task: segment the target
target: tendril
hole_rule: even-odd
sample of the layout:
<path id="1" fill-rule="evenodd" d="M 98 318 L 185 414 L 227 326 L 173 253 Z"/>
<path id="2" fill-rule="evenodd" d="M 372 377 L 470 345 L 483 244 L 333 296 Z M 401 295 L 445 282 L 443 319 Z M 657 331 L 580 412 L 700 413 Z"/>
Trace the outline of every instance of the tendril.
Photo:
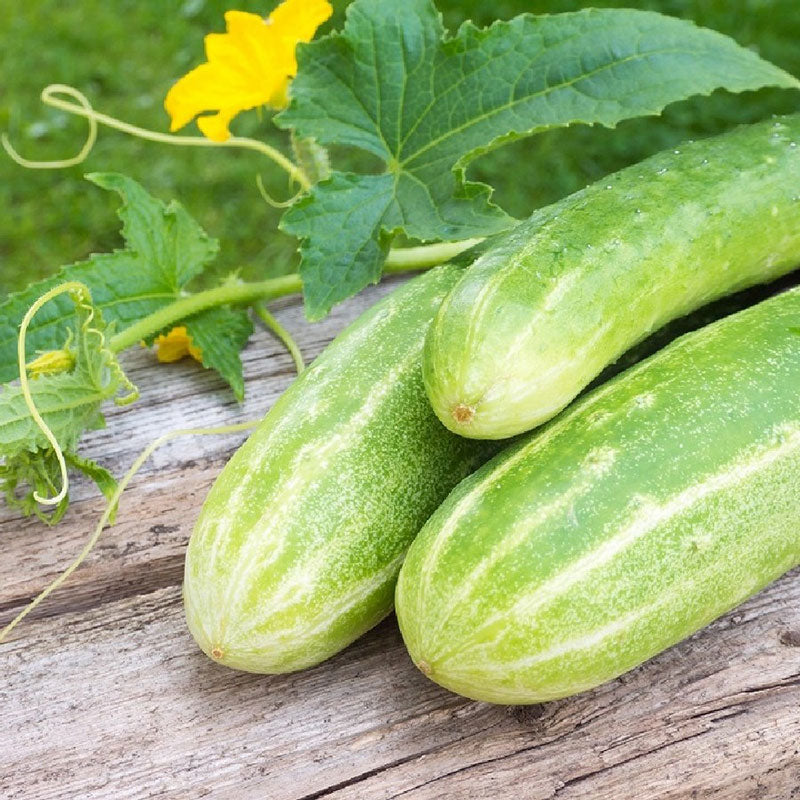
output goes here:
<path id="1" fill-rule="evenodd" d="M 54 84 L 46 87 L 42 92 L 40 98 L 43 103 L 58 108 L 61 101 L 56 96 L 58 92 L 71 96 L 76 100 L 83 111 L 89 123 L 89 129 L 85 143 L 78 153 L 71 158 L 48 161 L 29 160 L 20 155 L 11 144 L 8 137 L 4 132 L 0 137 L 0 142 L 8 155 L 18 164 L 29 169 L 60 169 L 79 165 L 88 157 L 97 141 L 98 129 L 98 121 L 91 115 L 93 110 L 87 98 L 78 90 L 70 86 L 58 84 Z"/>
<path id="2" fill-rule="evenodd" d="M 258 303 L 253 307 L 256 313 L 265 325 L 278 339 L 286 348 L 289 352 L 294 362 L 296 370 L 298 375 L 304 371 L 305 366 L 302 354 L 296 342 L 290 334 L 267 309 L 264 303 Z"/>
<path id="3" fill-rule="evenodd" d="M 33 497 L 36 502 L 49 506 L 58 505 L 65 497 L 69 488 L 68 471 L 63 451 L 52 431 L 37 409 L 31 393 L 26 366 L 26 334 L 32 320 L 41 307 L 56 296 L 68 292 L 72 294 L 77 302 L 91 303 L 91 296 L 87 287 L 79 282 L 73 281 L 58 285 L 39 297 L 28 310 L 21 322 L 17 345 L 17 351 L 21 390 L 25 403 L 32 418 L 53 449 L 59 465 L 62 486 L 57 495 L 47 498 L 35 491 Z"/>
<path id="4" fill-rule="evenodd" d="M 265 155 L 280 167 L 306 191 L 311 188 L 311 182 L 304 170 L 275 148 L 262 141 L 250 138 L 233 136 L 222 142 L 213 141 L 204 137 L 182 136 L 161 133 L 130 124 L 95 110 L 86 96 L 74 87 L 62 84 L 51 84 L 44 88 L 39 98 L 44 104 L 73 115 L 83 117 L 89 122 L 90 128 L 85 144 L 78 154 L 70 159 L 51 161 L 31 161 L 21 156 L 13 147 L 5 134 L 0 137 L 0 141 L 10 157 L 20 165 L 34 169 L 56 169 L 79 164 L 87 158 L 97 140 L 97 128 L 100 124 L 144 140 L 179 146 L 220 147 L 229 147 L 254 150 Z M 64 99 L 64 95 L 72 99 Z"/>
<path id="5" fill-rule="evenodd" d="M 80 553 L 72 563 L 25 607 L 13 620 L 0 631 L 0 643 L 4 640 L 13 629 L 53 592 L 61 586 L 83 562 L 94 547 L 118 504 L 122 494 L 143 465 L 156 450 L 171 439 L 189 435 L 214 435 L 238 432 L 252 428 L 259 424 L 260 420 L 252 420 L 243 423 L 213 428 L 184 429 L 170 432 L 160 437 L 147 446 L 133 463 L 108 500 L 104 511 L 96 527 Z"/>
<path id="6" fill-rule="evenodd" d="M 279 201 L 275 199 L 267 192 L 260 174 L 256 174 L 256 185 L 264 201 L 271 207 L 277 209 L 283 209 L 291 206 L 305 193 L 305 189 L 301 188 L 290 198 L 284 201 Z"/>
<path id="7" fill-rule="evenodd" d="M 83 563 L 96 544 L 106 526 L 113 522 L 112 518 L 116 511 L 123 493 L 144 464 L 157 449 L 172 439 L 184 436 L 205 435 L 219 435 L 249 430 L 260 424 L 261 418 L 231 425 L 209 428 L 181 429 L 164 434 L 149 444 L 136 459 L 112 493 L 108 496 L 104 511 L 92 534 L 79 554 L 68 567 L 19 612 L 15 618 L 0 631 L 0 642 L 4 641 L 23 619 L 27 616 L 51 594 L 59 588 Z M 263 321 L 285 345 L 292 355 L 299 375 L 303 371 L 304 365 L 301 353 L 297 345 L 290 335 L 264 306 L 260 304 L 255 309 Z M 69 290 L 65 287 L 79 287 L 76 291 L 89 292 L 83 284 L 75 282 L 56 287 L 59 292 Z M 56 290 L 52 290 L 50 294 L 55 297 Z M 40 298 L 40 304 L 47 301 Z M 21 337 L 24 345 L 24 331 Z M 31 403 L 31 411 L 36 412 Z"/>

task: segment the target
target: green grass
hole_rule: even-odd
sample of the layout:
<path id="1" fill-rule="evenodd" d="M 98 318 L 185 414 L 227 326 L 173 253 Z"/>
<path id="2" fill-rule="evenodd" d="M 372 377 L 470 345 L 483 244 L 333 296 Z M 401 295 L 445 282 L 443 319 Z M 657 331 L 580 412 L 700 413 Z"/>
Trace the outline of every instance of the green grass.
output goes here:
<path id="1" fill-rule="evenodd" d="M 287 197 L 286 179 L 255 153 L 178 148 L 146 143 L 103 129 L 91 157 L 81 166 L 59 171 L 25 171 L 0 154 L 0 295 L 53 272 L 59 266 L 120 245 L 114 198 L 81 179 L 86 171 L 119 171 L 131 175 L 160 197 L 180 199 L 208 231 L 223 242 L 217 273 L 240 268 L 247 277 L 274 275 L 294 268 L 295 243 L 275 230 L 280 214 L 260 200 L 254 178 L 260 171 L 273 197 Z M 34 159 L 63 158 L 77 151 L 85 134 L 85 124 L 38 104 L 39 91 L 50 82 L 70 83 L 85 92 L 98 109 L 142 126 L 165 131 L 169 123 L 161 104 L 167 89 L 178 77 L 202 60 L 202 35 L 224 29 L 222 14 L 229 7 L 264 13 L 275 3 L 250 0 L 84 0 L 69 4 L 53 0 L 21 0 L 4 9 L 0 23 L 0 130 L 6 130 L 21 154 Z M 618 168 L 686 138 L 712 134 L 733 124 L 800 109 L 798 93 L 764 91 L 743 96 L 719 94 L 674 105 L 661 118 L 626 122 L 613 131 L 581 127 L 551 132 L 507 147 L 483 157 L 470 170 L 471 176 L 495 185 L 497 201 L 518 217 Z M 577 6 L 637 6 L 686 17 L 735 37 L 794 74 L 800 74 L 800 17 L 795 0 L 675 0 L 571 2 L 567 0 L 498 0 L 492 3 L 449 0 L 440 4 L 451 29 L 468 16 L 483 24 L 527 10 L 538 13 L 571 10 Z M 270 120 L 248 112 L 234 122 L 235 133 L 260 137 L 285 148 L 285 136 L 271 128 Z M 337 24 L 345 2 L 337 2 Z"/>

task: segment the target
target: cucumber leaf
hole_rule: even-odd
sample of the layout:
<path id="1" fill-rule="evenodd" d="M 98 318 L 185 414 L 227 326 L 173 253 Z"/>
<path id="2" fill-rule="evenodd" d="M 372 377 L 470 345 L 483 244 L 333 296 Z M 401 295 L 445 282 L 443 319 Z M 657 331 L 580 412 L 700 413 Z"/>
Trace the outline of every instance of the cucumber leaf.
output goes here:
<path id="1" fill-rule="evenodd" d="M 275 118 L 278 124 L 322 144 L 350 145 L 379 157 L 385 170 L 376 175 L 335 172 L 285 213 L 280 227 L 301 239 L 301 267 L 307 316 L 321 319 L 333 305 L 379 279 L 391 237 L 399 232 L 420 240 L 447 240 L 490 234 L 511 226 L 514 221 L 490 202 L 490 187 L 465 180 L 465 166 L 475 157 L 506 142 L 550 128 L 580 123 L 614 126 L 623 119 L 658 114 L 669 103 L 722 88 L 737 92 L 768 86 L 800 88 L 798 80 L 722 35 L 658 13 L 621 9 L 595 9 L 545 16 L 522 15 L 480 30 L 468 22 L 450 39 L 431 0 L 356 0 L 349 6 L 344 30 L 298 48 L 299 71 L 291 86 L 291 106 Z"/>
<path id="2" fill-rule="evenodd" d="M 36 515 L 39 519 L 49 525 L 55 525 L 63 516 L 69 505 L 68 495 L 49 513 L 35 499 L 34 492 L 41 496 L 53 496 L 60 490 L 60 469 L 53 448 L 34 453 L 28 452 L 21 452 L 5 463 L 0 464 L 0 489 L 8 506 L 20 510 L 24 516 Z M 80 456 L 75 453 L 65 452 L 66 463 L 71 467 L 78 470 L 94 481 L 105 497 L 110 500 L 117 486 L 117 482 L 109 471 L 89 459 Z M 116 515 L 116 505 L 109 520 L 113 523 Z"/>
<path id="3" fill-rule="evenodd" d="M 90 289 L 95 306 L 101 311 L 107 323 L 114 323 L 117 333 L 176 300 L 190 280 L 198 275 L 218 252 L 218 242 L 208 236 L 178 202 L 166 204 L 150 195 L 135 181 L 123 175 L 111 173 L 95 173 L 86 177 L 97 185 L 118 193 L 123 201 L 118 213 L 123 224 L 122 233 L 126 247 L 108 254 L 94 254 L 86 261 L 64 267 L 57 275 L 10 296 L 0 305 L 0 384 L 18 377 L 16 346 L 19 322 L 35 300 L 55 285 L 71 280 L 80 281 Z M 74 308 L 68 296 L 61 295 L 45 305 L 36 316 L 27 334 L 26 347 L 29 359 L 38 351 L 54 350 L 62 345 L 67 330 L 74 329 Z"/>
<path id="4" fill-rule="evenodd" d="M 68 466 L 78 470 L 89 478 L 95 483 L 107 500 L 111 500 L 112 497 L 117 488 L 118 483 L 112 474 L 106 469 L 92 460 L 72 452 L 66 452 L 65 456 Z M 114 522 L 115 513 L 113 511 L 109 521 Z"/>

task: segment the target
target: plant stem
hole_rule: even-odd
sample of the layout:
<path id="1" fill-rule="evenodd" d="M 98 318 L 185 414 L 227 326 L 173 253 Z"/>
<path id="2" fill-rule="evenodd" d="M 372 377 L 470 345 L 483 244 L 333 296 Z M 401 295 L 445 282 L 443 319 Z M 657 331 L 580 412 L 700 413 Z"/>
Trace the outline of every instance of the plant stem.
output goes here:
<path id="1" fill-rule="evenodd" d="M 265 302 L 302 291 L 302 280 L 297 273 L 287 275 L 259 282 L 224 285 L 181 298 L 146 317 L 112 337 L 108 344 L 113 353 L 117 353 L 142 341 L 187 317 L 211 307 L 223 305 L 252 305 L 258 301 Z M 469 239 L 463 241 L 442 243 L 390 251 L 384 269 L 384 274 L 393 274 L 407 271 L 427 269 L 445 262 L 478 243 L 483 239 Z"/>
<path id="2" fill-rule="evenodd" d="M 79 154 L 71 159 L 49 162 L 30 161 L 19 156 L 4 136 L 1 143 L 13 159 L 24 166 L 37 169 L 59 168 L 79 163 L 87 157 L 96 140 L 98 123 L 141 139 L 171 145 L 205 147 L 230 147 L 255 150 L 265 155 L 284 170 L 305 190 L 311 189 L 311 183 L 304 170 L 275 148 L 262 141 L 250 138 L 232 136 L 223 142 L 213 141 L 204 137 L 190 136 L 179 136 L 157 132 L 127 123 L 93 109 L 87 98 L 74 87 L 61 84 L 53 84 L 46 87 L 41 94 L 42 103 L 88 120 L 91 126 L 87 141 Z M 66 95 L 77 102 L 66 101 L 62 95 Z"/>
<path id="3" fill-rule="evenodd" d="M 408 248 L 391 249 L 387 256 L 384 267 L 384 274 L 391 274 L 414 269 L 424 269 L 444 263 L 483 241 L 485 237 L 481 237 L 451 242 L 445 242 Z"/>
<path id="4" fill-rule="evenodd" d="M 113 353 L 117 353 L 167 328 L 178 321 L 208 308 L 224 305 L 249 305 L 259 300 L 270 300 L 302 291 L 302 284 L 298 274 L 291 274 L 260 282 L 224 285 L 181 298 L 148 316 L 111 338 L 109 346 Z"/>

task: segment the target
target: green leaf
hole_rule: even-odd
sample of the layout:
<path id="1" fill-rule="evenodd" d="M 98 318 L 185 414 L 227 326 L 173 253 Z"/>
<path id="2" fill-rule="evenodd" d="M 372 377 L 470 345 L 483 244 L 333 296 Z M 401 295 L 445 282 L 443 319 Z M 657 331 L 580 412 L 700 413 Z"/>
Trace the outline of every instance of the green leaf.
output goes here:
<path id="1" fill-rule="evenodd" d="M 113 394 L 108 387 L 96 384 L 82 370 L 50 376 L 45 376 L 31 382 L 31 395 L 37 408 L 64 450 L 73 449 L 84 430 L 103 428 L 103 418 L 99 410 L 102 402 Z M 48 447 L 48 441 L 31 416 L 19 386 L 7 385 L 0 394 L 0 455 L 10 457 L 23 450 L 34 452 Z"/>
<path id="2" fill-rule="evenodd" d="M 106 499 L 111 499 L 117 488 L 117 482 L 113 475 L 106 469 L 90 459 L 80 456 L 76 453 L 66 452 L 65 457 L 68 465 L 78 470 L 93 481 L 98 487 Z"/>
<path id="3" fill-rule="evenodd" d="M 217 371 L 231 387 L 238 401 L 242 402 L 244 395 L 244 384 L 240 352 L 246 344 L 253 331 L 253 324 L 247 312 L 223 307 L 214 307 L 187 318 L 183 322 L 194 345 L 200 349 L 203 366 Z"/>
<path id="4" fill-rule="evenodd" d="M 60 468 L 54 452 L 51 448 L 36 453 L 22 452 L 0 465 L 0 489 L 9 507 L 18 509 L 26 516 L 36 515 L 39 519 L 49 525 L 55 525 L 63 516 L 69 505 L 68 495 L 48 514 L 36 500 L 34 494 L 41 496 L 54 496 L 60 490 Z M 95 482 L 105 497 L 110 500 L 117 486 L 117 482 L 109 471 L 90 460 L 73 453 L 68 452 L 64 454 L 68 465 L 80 471 Z M 110 523 L 115 521 L 116 505 L 110 516 Z"/>
<path id="5" fill-rule="evenodd" d="M 114 354 L 108 349 L 105 337 L 105 324 L 99 311 L 86 301 L 77 298 L 74 311 L 77 333 L 70 347 L 75 357 L 75 366 L 67 372 L 43 376 L 29 381 L 30 392 L 35 406 L 64 451 L 73 451 L 81 434 L 86 430 L 104 427 L 104 419 L 100 411 L 101 403 L 115 397 L 122 389 L 134 396 L 136 391 L 124 375 Z M 10 458 L 22 451 L 36 452 L 50 447 L 49 442 L 30 414 L 20 386 L 8 384 L 0 392 L 0 456 Z"/>
<path id="6" fill-rule="evenodd" d="M 107 500 L 111 500 L 117 488 L 118 484 L 113 475 L 106 469 L 90 459 L 80 456 L 76 453 L 72 452 L 65 452 L 65 457 L 67 464 L 71 467 L 78 470 L 93 481 L 95 483 Z M 117 509 L 116 503 L 110 515 L 109 520 L 112 524 L 115 520 Z"/>
<path id="7" fill-rule="evenodd" d="M 381 175 L 334 174 L 284 215 L 282 229 L 303 239 L 301 271 L 308 317 L 318 320 L 336 303 L 379 278 L 389 238 L 399 230 L 421 241 L 490 234 L 514 222 L 490 203 L 490 188 L 464 180 L 467 162 L 502 143 L 546 129 L 580 122 L 614 127 L 622 119 L 659 113 L 669 103 L 722 88 L 737 92 L 771 85 L 798 89 L 799 81 L 723 35 L 653 12 L 619 9 L 595 10 L 544 16 L 523 15 L 481 30 L 468 23 L 448 39 L 431 0 L 356 0 L 349 6 L 344 30 L 298 48 L 299 71 L 291 86 L 292 103 L 275 121 L 303 137 L 312 137 L 322 144 L 349 145 L 370 152 L 386 165 Z"/>
<path id="8" fill-rule="evenodd" d="M 3 494 L 7 505 L 11 508 L 17 508 L 25 517 L 35 515 L 42 521 L 49 525 L 55 525 L 63 516 L 69 506 L 69 499 L 66 495 L 50 513 L 46 512 L 35 499 L 34 494 L 44 497 L 56 496 L 60 488 L 60 468 L 53 449 L 35 453 L 21 452 L 12 458 L 6 459 L 0 466 L 0 490 Z"/>
<path id="9" fill-rule="evenodd" d="M 119 211 L 126 248 L 109 254 L 92 255 L 87 261 L 64 267 L 57 275 L 10 296 L 0 305 L 0 384 L 18 377 L 16 347 L 19 322 L 35 300 L 55 285 L 70 280 L 80 281 L 90 289 L 94 303 L 108 323 L 115 323 L 115 331 L 120 331 L 177 299 L 187 283 L 201 272 L 218 251 L 217 241 L 209 237 L 178 202 L 166 204 L 148 194 L 137 182 L 122 175 L 110 173 L 88 175 L 97 186 L 119 193 L 123 201 Z M 28 331 L 26 349 L 29 360 L 36 352 L 60 348 L 69 329 L 74 329 L 73 305 L 68 296 L 62 294 L 41 308 Z"/>

